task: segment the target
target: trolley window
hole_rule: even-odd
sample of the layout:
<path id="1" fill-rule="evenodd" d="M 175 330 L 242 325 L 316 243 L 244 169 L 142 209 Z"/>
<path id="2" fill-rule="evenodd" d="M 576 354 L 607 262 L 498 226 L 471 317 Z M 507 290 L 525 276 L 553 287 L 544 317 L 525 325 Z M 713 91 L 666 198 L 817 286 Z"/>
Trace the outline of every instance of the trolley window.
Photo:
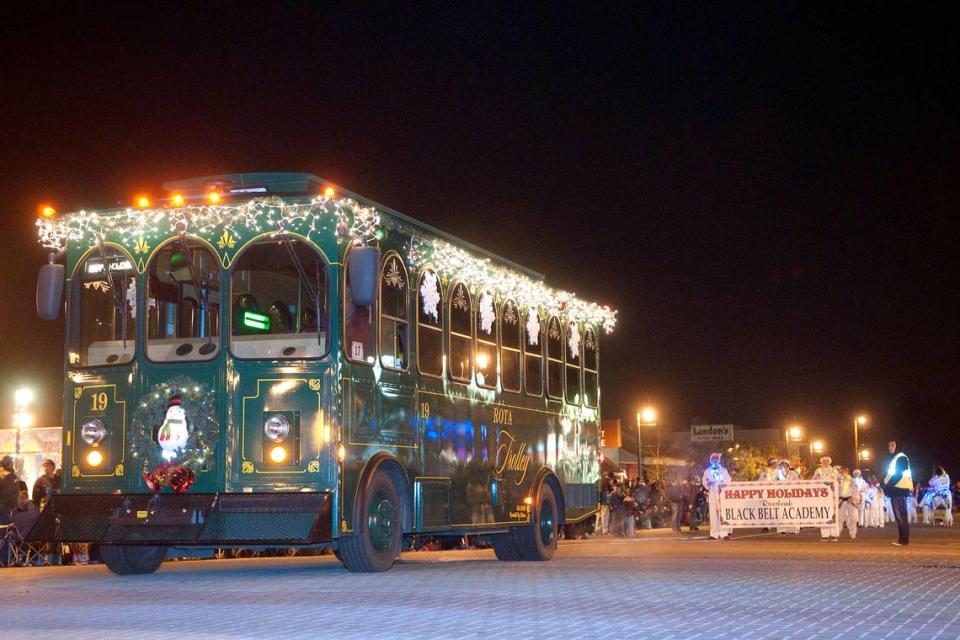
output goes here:
<path id="1" fill-rule="evenodd" d="M 593 407 L 598 406 L 598 346 L 595 332 L 590 326 L 584 331 L 583 348 L 584 390 L 584 400 L 586 405 Z"/>
<path id="2" fill-rule="evenodd" d="M 253 359 L 320 358 L 329 351 L 327 265 L 320 253 L 305 241 L 285 236 L 254 243 L 244 249 L 235 261 L 231 281 L 231 350 L 236 357 Z"/>
<path id="3" fill-rule="evenodd" d="M 470 294 L 465 284 L 459 283 L 452 288 L 448 301 L 449 317 L 449 334 L 448 369 L 453 380 L 469 383 L 472 371 L 471 314 Z"/>
<path id="4" fill-rule="evenodd" d="M 551 317 L 548 322 L 547 335 L 547 391 L 549 396 L 558 399 L 563 399 L 563 333 L 560 322 L 556 317 Z"/>
<path id="5" fill-rule="evenodd" d="M 543 392 L 543 346 L 542 325 L 538 310 L 534 307 L 529 307 L 526 312 L 524 328 L 524 371 L 523 371 L 525 390 L 530 395 L 540 396 Z"/>
<path id="6" fill-rule="evenodd" d="M 133 360 L 135 350 L 137 298 L 136 280 L 132 262 L 126 254 L 114 247 L 99 245 L 77 268 L 71 288 L 68 336 L 70 364 L 82 367 L 124 364 Z"/>
<path id="7" fill-rule="evenodd" d="M 566 331 L 566 361 L 565 365 L 566 377 L 566 401 L 571 404 L 580 404 L 581 400 L 580 393 L 581 357 L 581 332 L 576 322 L 569 322 Z"/>
<path id="8" fill-rule="evenodd" d="M 220 272 L 215 256 L 198 241 L 182 237 L 163 246 L 152 258 L 147 269 L 146 330 L 148 359 L 161 362 L 179 362 L 205 360 L 215 357 L 220 345 L 219 319 L 221 300 Z"/>
<path id="9" fill-rule="evenodd" d="M 443 371 L 443 344 L 441 302 L 442 298 L 440 280 L 434 271 L 427 269 L 421 273 L 417 294 L 417 362 L 420 373 L 430 376 L 441 376 Z"/>
<path id="10" fill-rule="evenodd" d="M 381 285 L 380 346 L 381 362 L 384 367 L 397 370 L 406 370 L 408 361 L 408 316 L 407 312 L 408 300 L 408 289 L 407 272 L 398 254 L 389 252 L 384 258 L 381 270 Z"/>
<path id="11" fill-rule="evenodd" d="M 504 390 L 516 392 L 520 392 L 520 345 L 521 335 L 519 317 L 519 311 L 513 300 L 506 300 L 501 307 L 500 320 L 500 335 L 501 339 L 500 366 L 501 385 Z"/>
<path id="12" fill-rule="evenodd" d="M 493 293 L 488 290 L 483 290 L 477 295 L 476 315 L 474 324 L 476 331 L 476 351 L 475 362 L 476 380 L 478 385 L 487 388 L 495 388 L 497 381 L 497 366 L 496 305 Z"/>
<path id="13" fill-rule="evenodd" d="M 345 283 L 344 290 L 344 349 L 348 360 L 373 366 L 376 361 L 374 324 L 376 319 L 374 305 L 359 305 L 354 300 L 349 285 Z M 344 273 L 349 273 L 349 252 L 345 264 Z"/>

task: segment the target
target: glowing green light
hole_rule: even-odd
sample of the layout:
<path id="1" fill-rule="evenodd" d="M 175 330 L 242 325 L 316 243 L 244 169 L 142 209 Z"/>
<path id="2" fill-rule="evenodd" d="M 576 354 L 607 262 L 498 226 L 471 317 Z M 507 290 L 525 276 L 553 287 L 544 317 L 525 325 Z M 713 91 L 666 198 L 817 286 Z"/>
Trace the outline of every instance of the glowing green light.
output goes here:
<path id="1" fill-rule="evenodd" d="M 243 325 L 248 328 L 257 330 L 266 331 L 270 331 L 270 317 L 267 315 L 251 311 L 245 311 L 243 315 Z"/>

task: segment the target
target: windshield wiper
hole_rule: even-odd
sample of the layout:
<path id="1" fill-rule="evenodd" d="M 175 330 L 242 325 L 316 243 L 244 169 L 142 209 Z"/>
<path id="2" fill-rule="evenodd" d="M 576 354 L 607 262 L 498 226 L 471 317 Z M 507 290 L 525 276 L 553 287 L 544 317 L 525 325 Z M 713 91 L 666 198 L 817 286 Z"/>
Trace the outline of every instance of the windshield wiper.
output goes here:
<path id="1" fill-rule="evenodd" d="M 311 284 L 308 278 L 302 263 L 294 250 L 291 240 L 282 230 L 280 233 L 281 242 L 285 248 L 298 273 L 299 278 L 302 285 L 306 291 L 309 298 L 313 301 L 315 309 L 317 342 L 321 344 L 320 316 L 321 316 L 320 298 L 318 293 Z"/>
<path id="2" fill-rule="evenodd" d="M 109 284 L 110 288 L 113 292 L 114 306 L 115 313 L 119 313 L 121 317 L 121 338 L 124 351 L 127 349 L 127 315 L 123 299 L 123 295 L 120 291 L 119 286 L 122 282 L 122 276 L 119 284 L 114 284 L 113 272 L 111 271 L 102 236 L 98 238 L 99 252 L 103 261 L 104 269 L 109 280 Z"/>
<path id="3" fill-rule="evenodd" d="M 178 234 L 181 248 L 188 262 L 188 269 L 192 283 L 195 288 L 200 299 L 200 310 L 201 318 L 205 318 L 207 338 L 208 343 L 212 343 L 212 333 L 209 329 L 209 317 L 208 294 L 201 284 L 186 237 L 183 231 L 179 231 Z"/>

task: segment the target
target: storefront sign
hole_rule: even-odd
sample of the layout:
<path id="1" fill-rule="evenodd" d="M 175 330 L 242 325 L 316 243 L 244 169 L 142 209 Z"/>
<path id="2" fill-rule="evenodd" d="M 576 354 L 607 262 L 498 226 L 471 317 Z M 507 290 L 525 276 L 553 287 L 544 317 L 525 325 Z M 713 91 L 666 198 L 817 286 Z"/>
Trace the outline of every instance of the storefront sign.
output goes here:
<path id="1" fill-rule="evenodd" d="M 820 480 L 797 480 L 780 482 L 732 482 L 720 490 L 718 506 L 722 525 L 737 528 L 788 526 L 828 526 L 836 523 L 838 507 L 837 487 L 833 482 Z"/>
<path id="2" fill-rule="evenodd" d="M 719 425 L 691 425 L 691 442 L 711 442 L 734 441 L 733 424 L 721 424 Z"/>
<path id="3" fill-rule="evenodd" d="M 620 419 L 611 419 L 607 420 L 601 420 L 600 435 L 600 448 L 619 448 L 622 446 L 621 431 L 621 423 Z"/>

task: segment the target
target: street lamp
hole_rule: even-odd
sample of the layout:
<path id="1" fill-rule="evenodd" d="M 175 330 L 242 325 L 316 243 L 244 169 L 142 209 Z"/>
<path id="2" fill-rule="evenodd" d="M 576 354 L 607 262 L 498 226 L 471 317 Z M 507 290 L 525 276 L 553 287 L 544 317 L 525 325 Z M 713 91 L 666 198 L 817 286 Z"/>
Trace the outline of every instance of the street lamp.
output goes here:
<path id="1" fill-rule="evenodd" d="M 812 452 L 817 454 L 821 454 L 824 450 L 825 446 L 822 440 L 816 440 L 810 443 L 810 447 Z"/>
<path id="2" fill-rule="evenodd" d="M 854 427 L 854 452 L 860 452 L 858 434 L 859 427 L 865 426 L 868 421 L 868 416 L 862 414 L 857 416 L 856 416 L 853 423 Z"/>
<path id="3" fill-rule="evenodd" d="M 859 459 L 865 462 L 870 460 L 871 456 L 871 451 L 866 448 L 859 451 Z"/>
<path id="4" fill-rule="evenodd" d="M 34 401 L 35 397 L 33 390 L 28 388 L 20 388 L 15 391 L 14 398 L 14 406 L 13 425 L 15 428 L 15 466 L 18 473 L 22 473 L 23 468 L 22 457 L 22 441 L 23 431 L 31 426 L 34 417 L 27 410 L 29 405 Z"/>
<path id="5" fill-rule="evenodd" d="M 642 463 L 642 447 L 641 426 L 658 426 L 657 458 L 658 470 L 658 480 L 660 477 L 659 464 L 660 438 L 659 425 L 657 421 L 657 412 L 655 408 L 651 406 L 646 406 L 636 413 L 637 422 L 638 440 L 637 453 L 638 451 L 638 466 L 637 473 L 638 479 L 641 475 Z"/>

